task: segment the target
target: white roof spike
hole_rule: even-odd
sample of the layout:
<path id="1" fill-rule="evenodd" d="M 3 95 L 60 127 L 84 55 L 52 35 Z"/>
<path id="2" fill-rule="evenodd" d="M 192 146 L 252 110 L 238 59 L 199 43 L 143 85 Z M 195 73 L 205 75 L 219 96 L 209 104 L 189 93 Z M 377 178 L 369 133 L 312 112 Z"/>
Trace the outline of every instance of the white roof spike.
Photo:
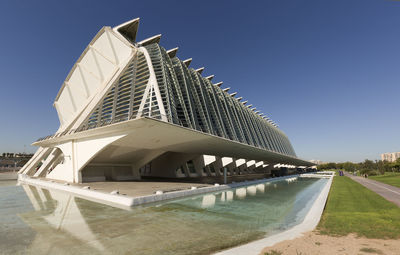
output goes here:
<path id="1" fill-rule="evenodd" d="M 220 87 L 222 87 L 220 86 L 224 83 L 222 82 L 217 82 L 219 83 L 215 83 L 214 85 Z"/>
<path id="2" fill-rule="evenodd" d="M 256 109 L 256 107 L 251 108 L 252 111 L 255 111 Z"/>
<path id="3" fill-rule="evenodd" d="M 192 58 L 190 58 L 183 61 L 183 63 L 187 66 L 185 67 L 189 67 L 190 63 L 192 62 Z"/>
<path id="4" fill-rule="evenodd" d="M 261 111 L 257 110 L 259 111 L 255 111 L 256 115 L 257 114 Z"/>
<path id="5" fill-rule="evenodd" d="M 234 97 L 237 93 L 238 92 L 235 92 L 229 95 L 232 97 Z"/>
<path id="6" fill-rule="evenodd" d="M 238 97 L 237 100 L 240 101 L 244 98 L 242 97 Z"/>
<path id="7" fill-rule="evenodd" d="M 230 89 L 230 87 L 222 89 L 223 92 L 228 92 Z"/>
<path id="8" fill-rule="evenodd" d="M 130 42 L 133 43 L 136 41 L 136 37 L 139 25 L 140 18 L 136 18 L 131 20 L 117 26 L 113 28 L 113 30 L 118 32 L 119 33 Z"/>
<path id="9" fill-rule="evenodd" d="M 247 104 L 248 101 L 247 100 L 241 103 L 245 104 L 243 105 Z"/>
<path id="10" fill-rule="evenodd" d="M 179 48 L 177 47 L 172 49 L 171 49 L 167 51 L 167 53 L 171 59 L 172 58 L 175 57 Z"/>
<path id="11" fill-rule="evenodd" d="M 195 70 L 195 71 L 199 73 L 200 74 L 204 71 L 204 67 L 202 67 Z"/>
<path id="12" fill-rule="evenodd" d="M 214 77 L 214 75 L 211 75 L 206 77 L 205 78 L 211 81 Z"/>
<path id="13" fill-rule="evenodd" d="M 149 38 L 145 39 L 138 43 L 142 46 L 150 45 L 151 44 L 155 43 L 159 43 L 162 35 L 160 34 L 153 36 Z"/>

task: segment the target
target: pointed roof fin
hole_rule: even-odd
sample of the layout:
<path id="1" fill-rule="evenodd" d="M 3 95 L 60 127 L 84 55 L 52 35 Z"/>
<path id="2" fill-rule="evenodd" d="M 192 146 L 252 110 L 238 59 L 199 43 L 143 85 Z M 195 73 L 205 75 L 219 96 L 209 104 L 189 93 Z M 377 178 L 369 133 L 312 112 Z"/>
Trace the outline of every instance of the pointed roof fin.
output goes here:
<path id="1" fill-rule="evenodd" d="M 222 82 L 217 82 L 219 83 L 215 83 L 214 85 L 220 87 L 222 87 L 220 86 L 224 83 Z"/>
<path id="2" fill-rule="evenodd" d="M 135 18 L 137 19 L 133 19 L 115 27 L 113 29 L 119 33 L 130 42 L 133 43 L 136 41 L 136 37 L 138 29 L 139 23 L 140 18 Z"/>
<path id="3" fill-rule="evenodd" d="M 199 73 L 200 74 L 204 71 L 204 67 L 202 67 L 195 70 L 195 71 Z"/>
<path id="4" fill-rule="evenodd" d="M 172 58 L 175 57 L 177 53 L 178 49 L 178 47 L 171 49 L 167 51 L 167 53 L 171 59 Z"/>
<path id="5" fill-rule="evenodd" d="M 206 77 L 205 78 L 211 81 L 214 77 L 214 75 L 211 75 Z"/>
<path id="6" fill-rule="evenodd" d="M 161 38 L 161 34 L 160 34 L 153 36 L 149 38 L 145 39 L 138 43 L 142 46 L 151 45 L 149 44 L 157 43 L 157 44 L 159 43 Z"/>
<path id="7" fill-rule="evenodd" d="M 190 58 L 183 61 L 183 63 L 187 66 L 185 67 L 189 67 L 190 63 L 191 65 L 192 59 L 193 58 Z"/>

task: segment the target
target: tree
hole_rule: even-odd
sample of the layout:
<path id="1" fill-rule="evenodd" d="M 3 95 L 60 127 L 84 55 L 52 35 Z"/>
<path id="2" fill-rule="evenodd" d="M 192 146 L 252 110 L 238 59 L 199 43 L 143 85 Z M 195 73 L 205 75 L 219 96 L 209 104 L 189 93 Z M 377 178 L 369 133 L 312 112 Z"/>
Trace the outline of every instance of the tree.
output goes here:
<path id="1" fill-rule="evenodd" d="M 392 170 L 396 171 L 400 171 L 400 159 L 399 157 L 396 161 L 391 163 L 390 166 L 392 169 Z"/>
<path id="2" fill-rule="evenodd" d="M 346 162 L 344 163 L 343 164 L 343 169 L 348 172 L 354 172 L 356 169 L 356 164 L 355 164 L 351 162 Z"/>
<path id="3" fill-rule="evenodd" d="M 376 169 L 374 162 L 371 160 L 366 159 L 362 164 L 362 168 L 364 169 L 371 170 Z"/>
<path id="4" fill-rule="evenodd" d="M 326 163 L 318 165 L 317 169 L 318 168 L 320 170 L 324 170 L 337 169 L 336 163 L 330 162 L 331 163 Z"/>

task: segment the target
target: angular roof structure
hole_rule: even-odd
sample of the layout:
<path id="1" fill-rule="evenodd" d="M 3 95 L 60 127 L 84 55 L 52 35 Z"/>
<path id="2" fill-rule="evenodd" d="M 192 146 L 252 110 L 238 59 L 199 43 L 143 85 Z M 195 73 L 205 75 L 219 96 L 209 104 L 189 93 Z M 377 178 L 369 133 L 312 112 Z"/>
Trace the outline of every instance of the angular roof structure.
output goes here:
<path id="1" fill-rule="evenodd" d="M 177 178 L 184 177 L 219 176 L 218 171 L 225 167 L 224 162 L 228 162 L 234 176 L 242 171 L 253 171 L 253 168 L 240 169 L 234 163 L 241 159 L 257 161 L 258 171 L 270 171 L 277 163 L 300 166 L 312 166 L 310 162 L 297 158 L 294 150 L 287 136 L 279 129 L 275 123 L 263 117 L 251 105 L 246 105 L 247 101 L 241 102 L 242 97 L 236 98 L 237 92 L 229 94 L 229 88 L 221 88 L 222 82 L 212 83 L 213 75 L 202 77 L 203 67 L 198 69 L 188 68 L 193 59 L 181 60 L 177 57 L 178 48 L 166 50 L 159 44 L 161 35 L 157 35 L 137 43 L 136 38 L 139 19 L 134 19 L 113 28 L 103 27 L 80 56 L 65 80 L 54 102 L 60 121 L 60 127 L 56 133 L 38 140 L 33 144 L 40 147 L 36 153 L 20 172 L 27 175 L 40 176 L 74 182 L 107 178 L 121 179 L 138 178 L 146 175 L 151 176 Z M 212 164 L 204 160 L 205 155 L 213 155 L 216 159 Z M 112 178 L 107 175 L 110 171 L 114 173 Z M 229 156 L 232 160 L 221 160 Z"/>

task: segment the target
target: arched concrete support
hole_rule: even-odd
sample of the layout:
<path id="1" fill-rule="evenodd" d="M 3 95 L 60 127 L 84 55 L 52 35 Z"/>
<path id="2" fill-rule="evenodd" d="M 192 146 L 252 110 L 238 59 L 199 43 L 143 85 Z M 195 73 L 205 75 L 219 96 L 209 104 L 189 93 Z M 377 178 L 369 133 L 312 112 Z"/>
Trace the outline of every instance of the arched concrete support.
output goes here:
<path id="1" fill-rule="evenodd" d="M 236 160 L 236 162 L 238 170 L 239 173 L 236 174 L 239 174 L 247 170 L 247 166 L 246 161 L 245 159 L 240 159 Z"/>
<path id="2" fill-rule="evenodd" d="M 192 161 L 194 164 L 194 159 L 199 156 L 195 154 L 178 153 L 174 152 L 166 152 L 151 161 L 151 173 L 146 176 L 161 177 L 171 178 L 182 177 L 193 177 L 197 176 L 197 170 L 195 166 L 195 173 L 190 173 L 187 164 L 188 161 Z M 175 171 L 180 168 L 184 171 L 184 176 L 181 176 Z"/>
<path id="3" fill-rule="evenodd" d="M 216 161 L 216 157 L 211 155 L 200 155 L 193 159 L 193 160 L 197 174 L 199 175 L 197 176 L 211 176 L 211 173 L 208 167 L 207 166 L 212 163 Z"/>
<path id="4" fill-rule="evenodd" d="M 222 176 L 223 174 L 223 169 L 228 165 L 233 162 L 233 158 L 229 157 L 217 157 L 216 161 L 213 164 L 216 171 L 216 176 Z"/>
<path id="5" fill-rule="evenodd" d="M 263 167 L 264 163 L 263 161 L 259 161 L 255 163 L 255 167 L 254 172 L 259 173 L 260 173 L 264 172 L 264 168 Z"/>
<path id="6" fill-rule="evenodd" d="M 38 164 L 51 152 L 52 148 L 46 148 L 40 147 L 36 153 L 34 155 L 24 166 L 19 172 L 20 173 L 28 175 L 32 175 L 36 172 Z"/>
<path id="7" fill-rule="evenodd" d="M 247 170 L 246 168 L 247 172 L 253 172 L 256 167 L 256 161 L 254 160 L 250 160 L 246 162 Z"/>
<path id="8" fill-rule="evenodd" d="M 144 166 L 156 158 L 160 156 L 165 153 L 165 151 L 157 150 L 153 150 L 145 155 L 142 159 L 132 164 L 132 169 L 133 179 L 138 180 L 142 179 L 141 178 L 140 172 L 140 168 Z"/>
<path id="9" fill-rule="evenodd" d="M 41 177 L 45 176 L 50 167 L 57 159 L 62 153 L 61 150 L 57 149 L 58 148 L 53 148 L 48 156 L 42 165 L 34 175 L 34 177 Z"/>
<path id="10" fill-rule="evenodd" d="M 271 173 L 271 171 L 275 169 L 275 163 L 269 163 L 268 165 L 264 167 L 264 171 L 267 173 Z"/>
<path id="11" fill-rule="evenodd" d="M 228 164 L 224 167 L 227 167 L 228 172 L 227 170 L 228 175 L 232 175 L 231 176 L 236 174 L 236 167 L 237 169 L 236 159 L 233 158 L 231 163 Z"/>
<path id="12" fill-rule="evenodd" d="M 82 175 L 81 171 L 89 162 L 92 159 L 106 147 L 110 144 L 121 138 L 126 135 L 115 135 L 117 136 L 104 137 L 95 139 L 76 141 L 71 141 L 55 146 L 63 152 L 64 156 L 64 162 L 56 166 L 46 177 L 52 179 L 63 180 L 69 182 L 79 183 L 82 182 Z"/>
<path id="13" fill-rule="evenodd" d="M 213 163 L 210 164 L 205 167 L 205 168 L 207 172 L 208 176 L 216 176 L 215 166 L 214 168 Z"/>
<path id="14" fill-rule="evenodd" d="M 216 159 L 217 160 L 209 165 L 210 169 L 212 166 L 215 171 L 213 174 L 216 176 L 221 176 L 222 174 L 221 175 L 220 170 L 222 167 L 222 162 L 221 157 L 218 157 L 217 155 Z M 212 173 L 211 169 L 210 170 Z"/>

